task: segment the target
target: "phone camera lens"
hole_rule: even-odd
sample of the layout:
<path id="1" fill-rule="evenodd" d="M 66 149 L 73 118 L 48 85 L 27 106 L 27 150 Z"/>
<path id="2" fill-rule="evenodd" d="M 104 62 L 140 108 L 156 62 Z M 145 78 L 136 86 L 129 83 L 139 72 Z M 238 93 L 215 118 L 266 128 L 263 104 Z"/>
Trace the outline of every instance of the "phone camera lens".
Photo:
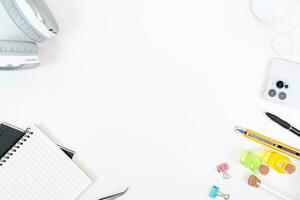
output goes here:
<path id="1" fill-rule="evenodd" d="M 282 89 L 284 86 L 284 82 L 282 81 L 278 81 L 276 84 L 277 88 Z"/>
<path id="2" fill-rule="evenodd" d="M 272 89 L 271 90 L 270 89 L 268 93 L 270 97 L 275 97 L 276 95 L 276 90 Z"/>
<path id="3" fill-rule="evenodd" d="M 285 85 L 285 88 L 288 89 L 289 87 L 289 85 Z"/>
<path id="4" fill-rule="evenodd" d="M 285 100 L 287 96 L 286 93 L 282 92 L 280 92 L 279 95 L 279 99 L 281 100 Z"/>

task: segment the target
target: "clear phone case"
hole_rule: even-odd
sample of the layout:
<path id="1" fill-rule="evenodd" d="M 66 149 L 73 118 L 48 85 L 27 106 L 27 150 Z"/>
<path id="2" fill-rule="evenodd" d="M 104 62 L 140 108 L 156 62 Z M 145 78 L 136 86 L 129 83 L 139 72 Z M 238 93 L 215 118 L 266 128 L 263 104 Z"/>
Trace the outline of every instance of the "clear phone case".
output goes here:
<path id="1" fill-rule="evenodd" d="M 296 108 L 300 108 L 300 64 L 290 61 L 283 59 L 275 58 L 270 61 L 265 80 L 262 89 L 262 96 L 265 100 L 276 103 Z"/>

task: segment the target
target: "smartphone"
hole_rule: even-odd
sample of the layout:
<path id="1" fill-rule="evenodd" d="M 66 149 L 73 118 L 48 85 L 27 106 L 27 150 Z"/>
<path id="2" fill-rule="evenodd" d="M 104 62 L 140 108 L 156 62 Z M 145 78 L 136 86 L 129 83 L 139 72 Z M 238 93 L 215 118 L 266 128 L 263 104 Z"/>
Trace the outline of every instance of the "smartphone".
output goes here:
<path id="1" fill-rule="evenodd" d="M 283 59 L 277 58 L 273 58 L 270 62 L 268 68 L 265 79 L 262 89 L 262 98 L 268 101 L 300 109 L 300 64 L 295 62 Z"/>

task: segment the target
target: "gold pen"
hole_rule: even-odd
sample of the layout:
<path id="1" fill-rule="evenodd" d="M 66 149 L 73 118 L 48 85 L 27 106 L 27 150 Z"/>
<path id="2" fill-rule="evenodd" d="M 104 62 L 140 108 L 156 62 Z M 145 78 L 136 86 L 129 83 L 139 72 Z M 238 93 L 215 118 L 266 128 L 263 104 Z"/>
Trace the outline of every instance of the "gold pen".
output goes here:
<path id="1" fill-rule="evenodd" d="M 270 138 L 258 133 L 251 130 L 242 128 L 237 126 L 235 129 L 236 132 L 253 141 L 261 144 L 268 147 L 276 150 L 292 157 L 300 160 L 300 150 Z"/>

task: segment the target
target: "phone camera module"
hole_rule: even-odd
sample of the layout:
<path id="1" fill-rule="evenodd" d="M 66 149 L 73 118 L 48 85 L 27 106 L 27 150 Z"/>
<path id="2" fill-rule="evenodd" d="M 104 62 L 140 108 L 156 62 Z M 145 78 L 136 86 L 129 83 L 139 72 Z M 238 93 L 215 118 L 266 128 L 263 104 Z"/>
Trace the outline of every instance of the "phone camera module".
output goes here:
<path id="1" fill-rule="evenodd" d="M 271 90 L 270 89 L 268 93 L 270 97 L 275 97 L 276 95 L 276 90 L 272 89 Z"/>
<path id="2" fill-rule="evenodd" d="M 281 100 L 285 100 L 287 96 L 285 92 L 280 92 L 279 95 L 279 99 Z"/>
<path id="3" fill-rule="evenodd" d="M 284 82 L 282 81 L 278 81 L 276 84 L 277 88 L 282 89 L 284 86 Z"/>

